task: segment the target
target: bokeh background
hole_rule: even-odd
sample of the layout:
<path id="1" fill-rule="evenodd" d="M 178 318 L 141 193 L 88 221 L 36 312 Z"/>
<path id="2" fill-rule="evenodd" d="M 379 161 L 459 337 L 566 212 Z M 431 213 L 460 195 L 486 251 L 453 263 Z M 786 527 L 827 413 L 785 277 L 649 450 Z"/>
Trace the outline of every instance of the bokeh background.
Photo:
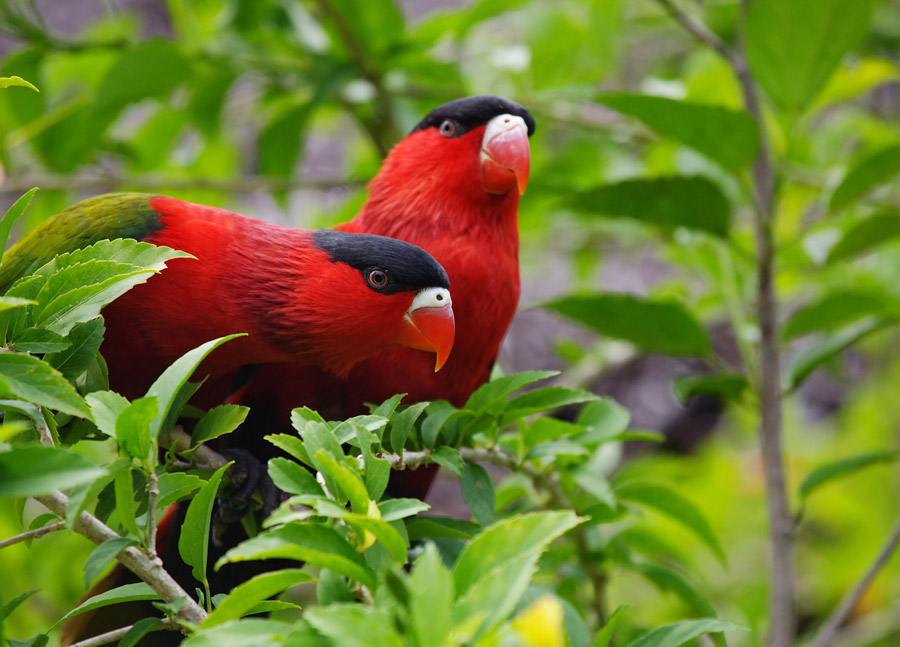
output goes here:
<path id="1" fill-rule="evenodd" d="M 652 511 L 603 528 L 604 549 L 629 553 L 610 570 L 609 606 L 626 603 L 632 621 L 653 626 L 689 616 L 707 598 L 721 617 L 752 628 L 732 644 L 757 644 L 766 631 L 768 543 L 754 397 L 746 392 L 730 398 L 702 394 L 680 403 L 671 386 L 678 375 L 740 369 L 742 352 L 759 338 L 752 318 L 753 244 L 749 203 L 740 181 L 707 158 L 602 105 L 602 93 L 617 89 L 739 109 L 742 103 L 737 81 L 723 61 L 687 34 L 652 0 L 318 0 L 0 0 L 0 76 L 21 75 L 42 92 L 13 87 L 0 94 L 0 210 L 35 185 L 41 189 L 13 237 L 78 199 L 110 191 L 159 192 L 299 227 L 328 226 L 352 217 L 384 155 L 429 109 L 458 96 L 487 93 L 513 98 L 535 115 L 531 180 L 521 205 L 523 298 L 499 362 L 503 370 L 557 369 L 559 382 L 609 394 L 630 411 L 632 428 L 660 431 L 664 444 L 632 443 L 607 456 L 603 469 L 614 479 L 640 478 L 669 484 L 704 511 L 725 550 L 724 565 L 682 525 Z M 877 251 L 844 263 L 827 262 L 832 247 L 872 214 L 900 220 L 900 163 L 882 169 L 878 189 L 838 210 L 829 196 L 858 159 L 900 143 L 900 2 L 872 2 L 864 34 L 801 114 L 765 105 L 780 179 L 777 284 L 785 316 L 827 294 L 864 291 L 880 300 L 895 319 L 900 309 L 900 227 L 879 229 Z M 900 513 L 900 481 L 894 455 L 900 438 L 900 333 L 886 324 L 823 364 L 786 399 L 787 466 L 792 503 L 800 510 L 799 484 L 815 465 L 860 453 L 883 452 L 866 470 L 823 488 L 803 504 L 796 535 L 801 633 L 821 621 L 872 560 Z M 717 353 L 714 361 L 649 354 L 637 344 L 594 333 L 539 307 L 552 298 L 587 290 L 680 301 L 707 327 Z M 650 179 L 673 175 L 700 176 L 715 185 L 727 199 L 732 220 L 729 242 L 683 227 L 658 227 L 598 210 L 590 198 L 595 187 L 634 178 Z M 76 537 L 50 536 L 28 551 L 20 545 L 0 552 L 0 597 L 53 581 L 9 619 L 11 637 L 28 636 L 55 621 L 84 592 L 80 568 L 91 547 Z M 900 559 L 893 559 L 854 609 L 845 644 L 888 647 L 900 643 Z M 683 3 L 728 42 L 734 37 L 741 4 L 727 0 L 697 0 Z M 452 513 L 459 499 L 453 480 L 441 480 L 431 502 Z M 5 502 L 0 509 L 0 538 L 18 533 L 17 509 Z M 818 342 L 808 336 L 785 342 L 788 359 L 800 357 Z"/>

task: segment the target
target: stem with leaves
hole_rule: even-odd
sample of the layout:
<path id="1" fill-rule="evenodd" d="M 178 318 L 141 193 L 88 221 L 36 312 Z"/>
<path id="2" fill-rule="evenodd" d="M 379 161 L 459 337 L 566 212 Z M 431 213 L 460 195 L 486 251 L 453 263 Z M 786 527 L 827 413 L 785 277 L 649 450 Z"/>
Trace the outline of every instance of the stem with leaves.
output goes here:
<path id="1" fill-rule="evenodd" d="M 783 432 L 779 334 L 776 293 L 774 284 L 775 262 L 774 222 L 776 217 L 775 174 L 757 87 L 747 63 L 742 35 L 737 49 L 730 47 L 701 22 L 690 16 L 671 0 L 656 0 L 691 35 L 714 50 L 728 62 L 740 83 L 746 110 L 756 121 L 759 133 L 760 149 L 753 166 L 753 196 L 757 280 L 756 297 L 756 315 L 760 331 L 759 352 L 759 371 L 755 381 L 759 392 L 760 444 L 766 479 L 766 495 L 769 518 L 771 551 L 770 647 L 791 647 L 795 633 L 795 580 L 793 554 L 793 525 L 786 494 L 782 438 Z M 744 23 L 749 0 L 742 0 Z"/>

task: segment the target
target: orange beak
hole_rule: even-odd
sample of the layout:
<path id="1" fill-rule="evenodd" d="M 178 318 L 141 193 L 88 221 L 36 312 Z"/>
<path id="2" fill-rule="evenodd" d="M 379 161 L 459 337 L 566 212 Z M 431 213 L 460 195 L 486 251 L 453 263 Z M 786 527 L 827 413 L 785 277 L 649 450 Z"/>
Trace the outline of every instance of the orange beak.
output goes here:
<path id="1" fill-rule="evenodd" d="M 452 349 L 455 335 L 455 322 L 452 307 L 450 303 L 446 305 L 437 307 L 433 306 L 418 307 L 407 312 L 398 342 L 404 346 L 436 353 L 435 372 L 439 371 L 447 360 Z"/>
<path id="2" fill-rule="evenodd" d="M 483 142 L 481 153 L 483 187 L 489 194 L 504 194 L 517 185 L 520 195 L 524 193 L 527 186 L 530 168 L 530 151 L 527 128 L 522 120 L 516 116 L 517 122 L 493 135 L 490 125 L 486 133 L 487 141 Z M 496 119 L 510 118 L 507 114 Z"/>

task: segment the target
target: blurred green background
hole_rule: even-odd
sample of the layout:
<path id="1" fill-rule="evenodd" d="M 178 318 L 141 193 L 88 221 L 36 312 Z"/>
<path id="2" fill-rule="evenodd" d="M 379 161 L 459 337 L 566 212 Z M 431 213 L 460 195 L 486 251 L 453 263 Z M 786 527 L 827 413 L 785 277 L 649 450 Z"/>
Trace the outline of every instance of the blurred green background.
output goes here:
<path id="1" fill-rule="evenodd" d="M 586 289 L 678 300 L 710 329 L 720 368 L 740 366 L 740 346 L 753 346 L 759 335 L 752 318 L 753 242 L 748 199 L 739 178 L 692 150 L 604 106 L 602 92 L 622 90 L 739 109 L 743 103 L 735 77 L 718 56 L 695 41 L 651 0 L 323 0 L 312 2 L 285 0 L 0 0 L 0 76 L 21 75 L 42 92 L 13 87 L 0 93 L 0 210 L 33 186 L 41 187 L 19 233 L 78 199 L 109 191 L 155 191 L 296 226 L 328 226 L 353 216 L 384 154 L 431 108 L 459 96 L 486 93 L 509 97 L 529 109 L 536 119 L 530 184 L 521 204 L 523 300 L 499 362 L 505 371 L 560 368 L 560 382 L 611 394 L 630 410 L 633 428 L 661 431 L 668 438 L 662 449 L 628 445 L 604 467 L 619 481 L 637 477 L 670 485 L 705 511 L 729 558 L 724 566 L 692 535 L 667 517 L 650 513 L 601 527 L 601 541 L 610 554 L 627 545 L 629 558 L 611 567 L 609 608 L 628 603 L 631 622 L 653 626 L 692 615 L 690 591 L 656 584 L 643 567 L 650 563 L 686 573 L 723 618 L 753 629 L 731 639 L 734 645 L 759 644 L 766 632 L 768 543 L 754 396 L 694 398 L 685 408 L 672 396 L 672 378 L 709 369 L 703 361 L 646 354 L 635 344 L 592 334 L 537 307 L 544 300 Z M 900 313 L 899 163 L 881 166 L 875 191 L 842 206 L 830 197 L 849 168 L 870 154 L 900 145 L 900 1 L 860 2 L 864 32 L 807 106 L 795 109 L 764 103 L 779 178 L 777 284 L 785 315 L 821 297 L 863 291 Z M 786 401 L 787 464 L 792 502 L 799 509 L 798 485 L 814 466 L 850 455 L 897 449 L 900 420 L 900 333 L 888 324 L 823 364 Z M 823 488 L 807 501 L 796 533 L 800 630 L 807 638 L 876 555 L 900 511 L 898 469 L 888 454 L 871 468 Z M 660 228 L 593 208 L 593 188 L 632 178 L 652 179 L 675 174 L 709 179 L 728 199 L 733 219 L 728 243 L 685 227 Z M 40 583 L 56 582 L 13 614 L 7 627 L 11 637 L 26 637 L 54 622 L 82 594 L 81 567 L 91 547 L 79 538 L 51 535 L 29 550 L 20 545 L 0 552 L 0 597 L 7 599 Z M 900 645 L 900 559 L 893 559 L 856 607 L 842 645 Z M 876 253 L 861 254 L 844 263 L 829 262 L 830 251 L 874 214 L 885 217 Z M 731 42 L 742 11 L 735 0 L 697 0 L 682 5 Z M 21 531 L 13 505 L 1 502 L 0 539 Z M 816 337 L 804 336 L 784 344 L 789 360 L 816 346 Z M 444 480 L 432 498 L 452 511 L 455 497 Z M 42 511 L 27 507 L 25 524 Z M 688 204 L 700 213 L 710 205 Z"/>

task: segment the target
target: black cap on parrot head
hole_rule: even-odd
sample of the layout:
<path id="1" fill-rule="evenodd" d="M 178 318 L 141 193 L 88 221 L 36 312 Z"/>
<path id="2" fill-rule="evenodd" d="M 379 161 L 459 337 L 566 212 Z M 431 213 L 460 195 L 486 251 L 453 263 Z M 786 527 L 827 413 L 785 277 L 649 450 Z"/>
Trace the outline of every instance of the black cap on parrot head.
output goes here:
<path id="1" fill-rule="evenodd" d="M 440 106 L 431 111 L 411 132 L 422 130 L 432 127 L 438 127 L 446 120 L 452 120 L 456 126 L 453 136 L 458 137 L 473 129 L 485 124 L 494 117 L 504 114 L 509 114 L 522 117 L 527 126 L 529 136 L 535 132 L 535 122 L 533 117 L 525 108 L 514 102 L 504 98 L 488 95 L 479 95 L 454 100 Z"/>
<path id="2" fill-rule="evenodd" d="M 312 235 L 315 246 L 327 253 L 333 262 L 343 262 L 360 271 L 369 288 L 384 294 L 392 294 L 407 291 L 416 291 L 426 288 L 450 288 L 449 279 L 443 267 L 428 253 L 413 244 L 383 236 L 341 232 L 329 230 L 318 230 Z"/>

